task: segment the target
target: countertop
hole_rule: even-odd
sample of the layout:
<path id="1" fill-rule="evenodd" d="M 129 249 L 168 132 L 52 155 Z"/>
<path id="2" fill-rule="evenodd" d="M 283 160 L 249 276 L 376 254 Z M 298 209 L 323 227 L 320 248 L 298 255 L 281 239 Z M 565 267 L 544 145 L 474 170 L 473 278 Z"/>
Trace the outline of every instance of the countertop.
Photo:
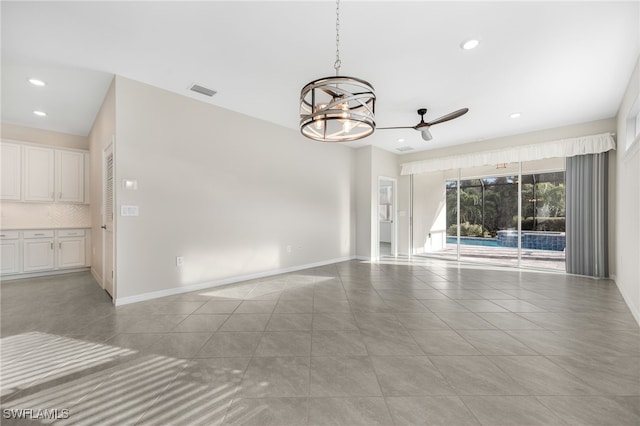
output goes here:
<path id="1" fill-rule="evenodd" d="M 46 227 L 28 227 L 4 228 L 0 228 L 0 232 L 9 231 L 15 231 L 36 230 L 52 230 L 75 229 L 91 229 L 91 226 L 61 226 L 53 227 L 50 226 Z"/>

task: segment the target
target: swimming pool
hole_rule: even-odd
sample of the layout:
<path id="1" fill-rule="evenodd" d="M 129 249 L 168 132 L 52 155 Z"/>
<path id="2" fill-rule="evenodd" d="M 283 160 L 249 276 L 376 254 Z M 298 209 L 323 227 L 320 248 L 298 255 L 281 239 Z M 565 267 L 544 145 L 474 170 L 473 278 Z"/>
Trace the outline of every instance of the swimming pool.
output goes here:
<path id="1" fill-rule="evenodd" d="M 497 240 L 492 238 L 470 237 L 460 237 L 461 244 L 468 245 L 484 246 L 495 247 L 499 247 Z M 447 244 L 457 244 L 457 237 L 447 236 Z"/>
<path id="2" fill-rule="evenodd" d="M 522 248 L 526 249 L 554 251 L 564 251 L 565 247 L 565 232 L 548 232 L 524 231 L 522 234 Z M 461 244 L 466 245 L 493 247 L 517 248 L 518 244 L 517 231 L 507 230 L 503 231 L 498 231 L 498 238 L 466 237 L 460 237 Z M 457 238 L 453 236 L 447 236 L 446 244 L 456 244 Z"/>

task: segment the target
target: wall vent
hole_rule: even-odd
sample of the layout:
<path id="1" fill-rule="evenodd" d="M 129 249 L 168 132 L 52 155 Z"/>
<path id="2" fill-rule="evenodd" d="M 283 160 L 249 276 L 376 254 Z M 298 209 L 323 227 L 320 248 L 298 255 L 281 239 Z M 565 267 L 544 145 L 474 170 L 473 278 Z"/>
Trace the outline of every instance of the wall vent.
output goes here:
<path id="1" fill-rule="evenodd" d="M 204 95 L 207 96 L 211 97 L 217 93 L 216 91 L 196 84 L 193 84 L 190 88 L 190 90 Z"/>
<path id="2" fill-rule="evenodd" d="M 395 149 L 401 152 L 413 150 L 414 148 L 410 146 L 405 146 L 401 147 Z"/>

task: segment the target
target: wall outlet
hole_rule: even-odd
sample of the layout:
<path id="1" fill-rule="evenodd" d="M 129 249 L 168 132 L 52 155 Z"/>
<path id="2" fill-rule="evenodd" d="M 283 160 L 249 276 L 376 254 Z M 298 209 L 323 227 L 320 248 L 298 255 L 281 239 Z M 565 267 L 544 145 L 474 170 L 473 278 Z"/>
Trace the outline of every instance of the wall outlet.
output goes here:
<path id="1" fill-rule="evenodd" d="M 184 262 L 184 257 L 180 256 L 179 256 L 177 257 L 176 258 L 176 266 L 182 266 Z"/>
<path id="2" fill-rule="evenodd" d="M 139 216 L 139 207 L 134 205 L 122 205 L 121 208 L 121 216 Z"/>
<path id="3" fill-rule="evenodd" d="M 292 251 L 292 247 L 291 245 L 287 245 L 286 247 L 286 251 L 287 253 L 291 253 Z"/>

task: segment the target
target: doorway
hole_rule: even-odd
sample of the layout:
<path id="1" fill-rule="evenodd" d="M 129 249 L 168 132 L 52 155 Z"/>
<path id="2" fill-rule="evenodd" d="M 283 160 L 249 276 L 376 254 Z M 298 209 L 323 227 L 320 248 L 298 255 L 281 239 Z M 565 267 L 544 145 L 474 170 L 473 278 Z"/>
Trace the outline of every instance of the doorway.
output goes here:
<path id="1" fill-rule="evenodd" d="M 377 259 L 387 256 L 396 256 L 396 208 L 396 179 L 385 177 L 378 177 L 378 239 L 377 243 L 378 253 Z"/>

